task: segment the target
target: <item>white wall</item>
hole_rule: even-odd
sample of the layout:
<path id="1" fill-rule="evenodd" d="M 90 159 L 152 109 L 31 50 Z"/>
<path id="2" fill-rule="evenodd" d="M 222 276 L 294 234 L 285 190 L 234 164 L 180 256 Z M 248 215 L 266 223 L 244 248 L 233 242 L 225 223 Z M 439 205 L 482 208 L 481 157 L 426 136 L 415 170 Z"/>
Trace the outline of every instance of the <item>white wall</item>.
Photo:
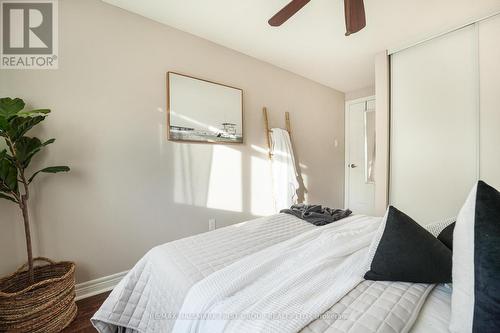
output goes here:
<path id="1" fill-rule="evenodd" d="M 500 43 L 498 42 L 500 31 L 500 14 L 479 24 L 479 49 L 480 71 L 480 106 L 481 110 L 480 117 L 481 127 L 480 146 L 480 177 L 491 185 L 500 190 L 500 109 Z"/>
<path id="2" fill-rule="evenodd" d="M 369 97 L 375 95 L 375 86 L 370 86 L 364 88 L 353 91 L 347 92 L 345 95 L 346 102 L 347 101 L 353 100 L 365 97 Z"/>
<path id="3" fill-rule="evenodd" d="M 95 0 L 66 0 L 59 2 L 60 50 L 59 70 L 48 71 L 12 70 L 0 72 L 0 96 L 22 97 L 33 107 L 49 107 L 54 111 L 36 134 L 45 138 L 54 137 L 58 140 L 35 164 L 40 165 L 67 164 L 73 168 L 70 174 L 41 176 L 34 189 L 31 211 L 35 226 L 35 246 L 39 254 L 59 260 L 69 259 L 77 262 L 77 281 L 81 282 L 129 269 L 146 251 L 155 245 L 207 230 L 209 217 L 216 217 L 219 227 L 270 213 L 272 209 L 271 188 L 261 108 L 267 105 L 272 126 L 284 126 L 284 111 L 290 111 L 294 143 L 309 201 L 338 207 L 343 206 L 344 152 L 344 94 L 252 58 Z M 245 144 L 228 146 L 171 143 L 165 139 L 165 73 L 170 70 L 185 73 L 238 87 L 244 89 L 244 108 Z M 0 204 L 0 275 L 8 273 L 25 260 L 23 230 L 18 208 L 3 200 Z M 340 144 L 334 148 L 335 138 Z"/>

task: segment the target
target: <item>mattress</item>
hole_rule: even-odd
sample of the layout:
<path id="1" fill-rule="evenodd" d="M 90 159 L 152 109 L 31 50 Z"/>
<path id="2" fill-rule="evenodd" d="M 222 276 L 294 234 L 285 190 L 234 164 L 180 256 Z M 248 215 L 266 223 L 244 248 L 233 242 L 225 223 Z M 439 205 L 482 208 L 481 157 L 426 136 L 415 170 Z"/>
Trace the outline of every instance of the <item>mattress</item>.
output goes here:
<path id="1" fill-rule="evenodd" d="M 151 250 L 146 256 L 154 265 L 137 269 L 142 276 L 135 276 L 132 270 L 113 291 L 92 320 L 96 328 L 102 333 L 121 332 L 137 332 L 137 330 L 116 329 L 119 327 L 137 327 L 139 332 L 147 330 L 155 332 L 160 330 L 153 329 L 157 324 L 164 333 L 165 321 L 170 331 L 175 323 L 175 314 L 178 313 L 189 290 L 194 284 L 216 271 L 233 263 L 244 257 L 318 227 L 312 225 L 291 215 L 279 214 L 269 217 L 261 218 L 161 245 Z M 447 323 L 449 319 L 449 296 L 444 288 L 437 288 L 430 295 L 425 303 L 412 331 L 417 333 L 430 332 L 447 332 Z M 161 289 L 152 290 L 149 283 L 141 283 L 149 279 L 158 281 L 153 285 L 162 285 Z M 352 217 L 335 222 L 337 225 L 348 224 Z M 162 311 L 153 313 L 147 311 L 149 306 Z M 135 267 L 145 264 L 141 260 Z M 138 322 L 147 326 L 137 326 Z M 321 327 L 329 328 L 322 323 Z M 164 321 L 160 327 L 159 321 Z M 163 280 L 159 284 L 158 279 Z"/>

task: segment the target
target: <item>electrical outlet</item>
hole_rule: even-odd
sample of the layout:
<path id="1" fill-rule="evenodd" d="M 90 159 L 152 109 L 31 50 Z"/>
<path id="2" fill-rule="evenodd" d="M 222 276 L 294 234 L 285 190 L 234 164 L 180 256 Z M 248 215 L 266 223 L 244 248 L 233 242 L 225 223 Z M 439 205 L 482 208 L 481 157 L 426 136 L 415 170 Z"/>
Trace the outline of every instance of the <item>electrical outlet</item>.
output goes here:
<path id="1" fill-rule="evenodd" d="M 210 218 L 208 222 L 208 225 L 209 231 L 212 231 L 216 229 L 216 219 L 214 218 Z"/>

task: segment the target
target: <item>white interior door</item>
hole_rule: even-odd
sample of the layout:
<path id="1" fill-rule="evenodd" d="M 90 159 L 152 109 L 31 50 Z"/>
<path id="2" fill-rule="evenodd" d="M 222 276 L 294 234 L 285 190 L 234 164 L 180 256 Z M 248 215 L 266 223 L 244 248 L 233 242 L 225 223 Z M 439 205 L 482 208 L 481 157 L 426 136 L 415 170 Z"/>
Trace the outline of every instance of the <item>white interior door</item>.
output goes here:
<path id="1" fill-rule="evenodd" d="M 346 103 L 346 191 L 345 195 L 346 207 L 352 210 L 356 214 L 374 215 L 374 199 L 375 197 L 373 175 L 374 171 L 375 153 L 375 102 L 374 98 L 365 99 Z"/>

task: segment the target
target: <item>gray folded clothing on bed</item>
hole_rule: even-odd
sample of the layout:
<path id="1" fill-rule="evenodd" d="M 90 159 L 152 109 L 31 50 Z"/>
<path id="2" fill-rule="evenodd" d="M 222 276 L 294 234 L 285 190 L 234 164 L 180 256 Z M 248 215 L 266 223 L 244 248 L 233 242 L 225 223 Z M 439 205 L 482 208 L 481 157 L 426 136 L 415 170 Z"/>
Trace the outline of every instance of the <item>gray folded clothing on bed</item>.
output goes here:
<path id="1" fill-rule="evenodd" d="M 335 209 L 327 207 L 322 207 L 321 205 L 317 205 L 295 204 L 297 205 L 292 205 L 290 209 L 284 209 L 280 211 L 282 213 L 291 214 L 312 224 L 318 226 L 322 226 L 339 220 L 347 217 L 353 213 L 348 209 L 344 210 L 340 209 Z"/>

